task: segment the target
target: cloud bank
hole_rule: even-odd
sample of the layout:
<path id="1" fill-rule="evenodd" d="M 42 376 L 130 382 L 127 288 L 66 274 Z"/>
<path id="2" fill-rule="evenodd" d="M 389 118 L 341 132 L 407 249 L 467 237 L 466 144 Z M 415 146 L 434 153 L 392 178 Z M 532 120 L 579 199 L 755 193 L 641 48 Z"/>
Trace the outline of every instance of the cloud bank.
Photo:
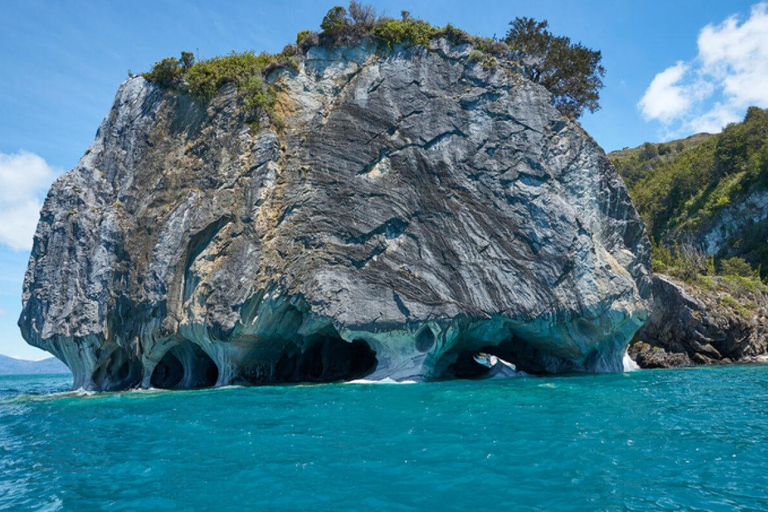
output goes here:
<path id="1" fill-rule="evenodd" d="M 15 250 L 31 250 L 33 237 L 37 224 L 43 196 L 53 180 L 57 172 L 47 164 L 43 158 L 30 152 L 20 151 L 19 153 L 9 154 L 0 153 L 0 244 L 5 245 Z"/>
<path id="2" fill-rule="evenodd" d="M 762 2 L 753 6 L 749 17 L 744 20 L 734 14 L 718 25 L 708 25 L 700 31 L 697 43 L 699 55 L 690 62 L 678 62 L 655 76 L 638 105 L 645 119 L 659 121 L 673 131 L 719 132 L 726 124 L 741 120 L 748 106 L 768 107 L 768 3 Z"/>

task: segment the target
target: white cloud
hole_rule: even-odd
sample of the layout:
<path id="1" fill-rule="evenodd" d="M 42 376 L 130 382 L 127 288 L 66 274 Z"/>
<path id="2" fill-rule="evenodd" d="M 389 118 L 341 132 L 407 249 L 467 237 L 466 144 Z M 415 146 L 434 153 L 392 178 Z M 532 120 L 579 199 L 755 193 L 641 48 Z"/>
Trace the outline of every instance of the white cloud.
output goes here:
<path id="1" fill-rule="evenodd" d="M 698 132 L 717 133 L 725 126 L 730 123 L 740 121 L 743 116 L 736 112 L 731 105 L 724 105 L 717 102 L 709 111 L 688 121 L 688 125 L 693 131 Z"/>
<path id="2" fill-rule="evenodd" d="M 656 75 L 638 104 L 645 119 L 661 121 L 667 128 L 676 124 L 681 131 L 702 131 L 717 132 L 728 123 L 740 120 L 749 105 L 768 107 L 768 3 L 764 2 L 752 6 L 749 18 L 742 20 L 734 15 L 717 25 L 707 25 L 700 31 L 697 42 L 698 52 L 697 58 L 689 62 L 679 62 Z"/>
<path id="3" fill-rule="evenodd" d="M 639 104 L 645 119 L 657 119 L 667 123 L 689 110 L 692 100 L 685 89 L 680 83 L 687 70 L 687 65 L 681 61 L 656 75 L 644 95 Z"/>
<path id="4" fill-rule="evenodd" d="M 43 196 L 57 173 L 47 164 L 43 158 L 32 153 L 23 151 L 13 154 L 0 153 L 0 243 L 5 245 L 15 250 L 31 250 L 34 232 L 37 224 Z"/>
<path id="5" fill-rule="evenodd" d="M 6 312 L 4 310 L 0 309 L 0 317 L 6 316 Z"/>

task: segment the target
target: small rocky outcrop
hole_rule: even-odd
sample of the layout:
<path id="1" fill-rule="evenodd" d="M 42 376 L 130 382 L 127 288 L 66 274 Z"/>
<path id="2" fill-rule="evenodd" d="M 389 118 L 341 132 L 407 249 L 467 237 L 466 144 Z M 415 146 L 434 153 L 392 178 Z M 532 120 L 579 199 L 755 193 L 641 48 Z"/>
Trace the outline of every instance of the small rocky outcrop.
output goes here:
<path id="1" fill-rule="evenodd" d="M 350 48 L 313 47 L 291 67 L 272 70 L 267 79 L 278 92 L 276 109 L 285 127 L 247 125 L 235 87 L 225 87 L 207 103 L 156 87 L 138 76 L 123 84 L 93 143 L 75 169 L 55 181 L 43 208 L 26 277 L 20 326 L 27 342 L 56 354 L 74 372 L 74 386 L 105 391 L 138 387 L 186 388 L 233 383 L 314 382 L 362 378 L 416 380 L 473 376 L 472 356 L 481 350 L 510 362 L 526 373 L 620 371 L 627 342 L 646 319 L 650 290 L 649 246 L 623 183 L 599 146 L 576 124 L 555 110 L 549 93 L 506 62 L 490 69 L 467 58 L 473 47 L 435 39 L 429 47 L 396 48 L 384 54 L 364 43 Z"/>
<path id="2" fill-rule="evenodd" d="M 655 274 L 653 278 L 653 301 L 648 322 L 636 333 L 635 342 L 629 346 L 629 355 L 643 368 L 662 368 L 710 364 L 728 364 L 738 362 L 752 362 L 761 360 L 768 351 L 768 300 L 760 289 L 750 290 L 743 284 L 732 282 L 732 287 L 738 287 L 738 292 L 728 293 L 728 278 L 716 277 L 708 279 L 708 286 L 681 283 L 668 276 Z"/>

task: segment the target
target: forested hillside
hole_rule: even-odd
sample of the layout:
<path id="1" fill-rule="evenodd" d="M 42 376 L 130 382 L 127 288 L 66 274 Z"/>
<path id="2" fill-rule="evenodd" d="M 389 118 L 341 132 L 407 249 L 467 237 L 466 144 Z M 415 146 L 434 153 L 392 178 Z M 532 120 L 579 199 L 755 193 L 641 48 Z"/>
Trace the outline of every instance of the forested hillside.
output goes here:
<path id="1" fill-rule="evenodd" d="M 768 111 L 751 107 L 742 122 L 729 125 L 719 135 L 697 134 L 686 139 L 659 144 L 647 143 L 635 148 L 613 152 L 609 156 L 628 186 L 635 205 L 645 222 L 652 241 L 653 286 L 654 302 L 649 322 L 636 335 L 629 354 L 643 367 L 664 367 L 760 360 L 766 352 L 765 340 L 768 329 L 768 287 L 764 281 L 768 273 Z"/>
<path id="2" fill-rule="evenodd" d="M 683 140 L 660 144 L 647 143 L 639 147 L 613 152 L 609 156 L 629 187 L 634 203 L 644 220 L 654 245 L 654 261 L 657 271 L 667 267 L 694 266 L 684 270 L 686 274 L 695 270 L 698 274 L 731 273 L 750 275 L 759 271 L 764 278 L 768 270 L 768 111 L 750 106 L 743 122 L 729 125 L 718 135 L 698 134 Z"/>

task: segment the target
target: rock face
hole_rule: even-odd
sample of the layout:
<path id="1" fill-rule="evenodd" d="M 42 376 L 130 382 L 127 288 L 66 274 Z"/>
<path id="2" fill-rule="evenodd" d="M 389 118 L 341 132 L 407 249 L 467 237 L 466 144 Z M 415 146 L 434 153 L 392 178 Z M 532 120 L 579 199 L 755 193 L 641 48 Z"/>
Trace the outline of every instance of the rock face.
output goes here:
<path id="1" fill-rule="evenodd" d="M 709 254 L 732 254 L 732 248 L 739 246 L 738 241 L 757 236 L 765 236 L 765 225 L 768 218 L 768 191 L 762 190 L 757 190 L 744 198 L 721 210 L 712 219 L 708 219 L 699 229 L 688 236 L 695 244 Z M 683 238 L 687 233 L 676 233 L 676 237 Z"/>
<path id="2" fill-rule="evenodd" d="M 758 361 L 768 350 L 768 300 L 759 293 L 753 296 L 749 302 L 753 304 L 751 311 L 741 305 L 741 311 L 729 308 L 719 292 L 684 285 L 667 276 L 655 274 L 653 278 L 653 302 L 648 322 L 636 334 L 634 343 L 629 348 L 629 355 L 643 368 L 662 368 L 703 364 L 722 364 Z"/>
<path id="3" fill-rule="evenodd" d="M 650 291 L 649 247 L 624 185 L 596 143 L 575 123 L 559 115 L 545 89 L 524 79 L 506 64 L 490 69 L 466 59 L 472 48 L 436 41 L 426 48 L 397 49 L 382 56 L 365 44 L 336 50 L 316 46 L 298 60 L 298 69 L 274 69 L 267 79 L 278 89 L 278 112 L 286 123 L 282 130 L 245 126 L 235 88 L 224 88 L 207 104 L 133 78 L 123 84 L 93 143 L 75 169 L 55 181 L 43 208 L 25 281 L 21 325 L 25 340 L 60 357 L 73 370 L 75 387 L 108 390 L 145 386 L 185 388 L 217 384 L 324 381 L 360 378 L 407 380 L 439 379 L 472 374 L 470 359 L 480 349 L 509 361 L 525 372 L 619 371 L 627 343 L 645 320 Z"/>

